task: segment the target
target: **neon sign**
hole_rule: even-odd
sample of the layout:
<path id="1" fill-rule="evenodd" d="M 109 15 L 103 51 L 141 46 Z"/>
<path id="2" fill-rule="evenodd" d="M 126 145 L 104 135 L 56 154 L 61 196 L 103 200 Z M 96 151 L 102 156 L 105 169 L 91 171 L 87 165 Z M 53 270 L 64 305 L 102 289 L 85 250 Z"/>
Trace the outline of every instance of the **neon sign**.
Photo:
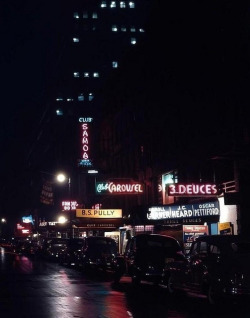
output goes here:
<path id="1" fill-rule="evenodd" d="M 217 186 L 214 184 L 187 184 L 183 184 L 178 183 L 174 184 L 169 184 L 168 187 L 168 195 L 171 196 L 215 196 L 219 194 L 218 191 Z"/>
<path id="2" fill-rule="evenodd" d="M 148 210 L 147 217 L 148 220 L 173 219 L 185 219 L 205 217 L 211 217 L 220 215 L 219 202 L 215 201 L 216 202 L 209 202 L 201 204 L 183 205 L 179 205 L 169 206 L 167 205 L 150 207 Z"/>
<path id="3" fill-rule="evenodd" d="M 62 206 L 64 211 L 75 210 L 78 205 L 77 201 L 62 201 Z M 71 208 L 70 206 L 71 204 Z"/>
<path id="4" fill-rule="evenodd" d="M 99 194 L 142 194 L 143 192 L 143 184 L 138 182 L 127 182 L 129 183 L 123 182 L 96 182 L 96 193 Z"/>
<path id="5" fill-rule="evenodd" d="M 79 121 L 81 124 L 81 158 L 79 162 L 79 165 L 84 166 L 92 166 L 91 160 L 90 160 L 89 141 L 89 124 L 93 122 L 93 118 L 89 117 L 83 118 L 85 117 L 81 117 L 80 116 Z"/>

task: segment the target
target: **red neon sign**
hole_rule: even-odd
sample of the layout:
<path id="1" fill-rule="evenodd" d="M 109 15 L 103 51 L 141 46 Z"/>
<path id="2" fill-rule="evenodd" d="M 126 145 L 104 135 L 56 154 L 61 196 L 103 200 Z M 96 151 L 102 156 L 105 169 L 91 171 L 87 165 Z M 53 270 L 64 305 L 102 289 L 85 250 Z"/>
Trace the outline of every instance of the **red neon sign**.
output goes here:
<path id="1" fill-rule="evenodd" d="M 168 187 L 168 195 L 171 196 L 214 196 L 218 195 L 218 190 L 216 185 L 214 184 L 187 184 L 183 184 L 178 183 L 174 184 L 169 184 Z"/>

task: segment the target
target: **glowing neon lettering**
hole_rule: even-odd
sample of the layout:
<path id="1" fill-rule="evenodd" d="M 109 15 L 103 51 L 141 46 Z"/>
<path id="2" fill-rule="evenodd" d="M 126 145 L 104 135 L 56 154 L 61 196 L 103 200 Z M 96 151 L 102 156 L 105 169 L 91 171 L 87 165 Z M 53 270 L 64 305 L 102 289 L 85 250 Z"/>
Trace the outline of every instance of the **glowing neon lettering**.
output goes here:
<path id="1" fill-rule="evenodd" d="M 214 184 L 170 184 L 168 188 L 168 195 L 171 196 L 194 196 L 213 195 L 217 195 L 218 193 L 217 186 Z"/>
<path id="2" fill-rule="evenodd" d="M 119 193 L 123 193 L 128 192 L 126 193 L 141 192 L 139 193 L 143 192 L 141 184 L 119 184 L 109 183 L 108 188 L 109 192 L 112 193 L 114 192 Z"/>

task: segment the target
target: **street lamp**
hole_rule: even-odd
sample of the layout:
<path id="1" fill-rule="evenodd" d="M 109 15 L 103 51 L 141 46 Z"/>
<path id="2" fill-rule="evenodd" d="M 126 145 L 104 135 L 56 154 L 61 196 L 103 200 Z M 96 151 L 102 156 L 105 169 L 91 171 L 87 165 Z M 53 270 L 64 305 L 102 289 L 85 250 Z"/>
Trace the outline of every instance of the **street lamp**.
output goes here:
<path id="1" fill-rule="evenodd" d="M 63 173 L 59 173 L 56 177 L 56 178 L 58 182 L 63 183 L 68 179 L 68 183 L 69 199 L 69 209 L 70 225 L 70 230 L 69 235 L 71 239 L 73 237 L 72 228 L 72 210 L 71 193 L 71 181 L 70 177 L 68 177 L 64 174 Z"/>

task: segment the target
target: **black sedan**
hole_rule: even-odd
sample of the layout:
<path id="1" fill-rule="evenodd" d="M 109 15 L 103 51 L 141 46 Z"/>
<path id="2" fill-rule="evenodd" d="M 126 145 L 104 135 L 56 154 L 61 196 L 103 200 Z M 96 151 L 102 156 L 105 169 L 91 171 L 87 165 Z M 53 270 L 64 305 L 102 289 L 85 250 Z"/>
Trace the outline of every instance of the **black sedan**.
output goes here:
<path id="1" fill-rule="evenodd" d="M 84 239 L 82 238 L 70 238 L 67 242 L 63 249 L 61 249 L 58 256 L 58 260 L 59 264 L 64 265 L 70 267 L 75 267 L 76 265 L 77 258 L 78 254 L 83 246 L 84 242 Z"/>
<path id="2" fill-rule="evenodd" d="M 169 294 L 175 295 L 179 290 L 206 295 L 208 300 L 211 305 L 217 305 L 229 300 L 233 302 L 238 300 L 242 300 L 246 298 L 250 300 L 250 241 L 244 239 L 237 235 L 210 235 L 198 237 L 192 244 L 190 251 L 183 259 L 166 264 L 162 279 L 163 284 L 167 286 Z"/>

